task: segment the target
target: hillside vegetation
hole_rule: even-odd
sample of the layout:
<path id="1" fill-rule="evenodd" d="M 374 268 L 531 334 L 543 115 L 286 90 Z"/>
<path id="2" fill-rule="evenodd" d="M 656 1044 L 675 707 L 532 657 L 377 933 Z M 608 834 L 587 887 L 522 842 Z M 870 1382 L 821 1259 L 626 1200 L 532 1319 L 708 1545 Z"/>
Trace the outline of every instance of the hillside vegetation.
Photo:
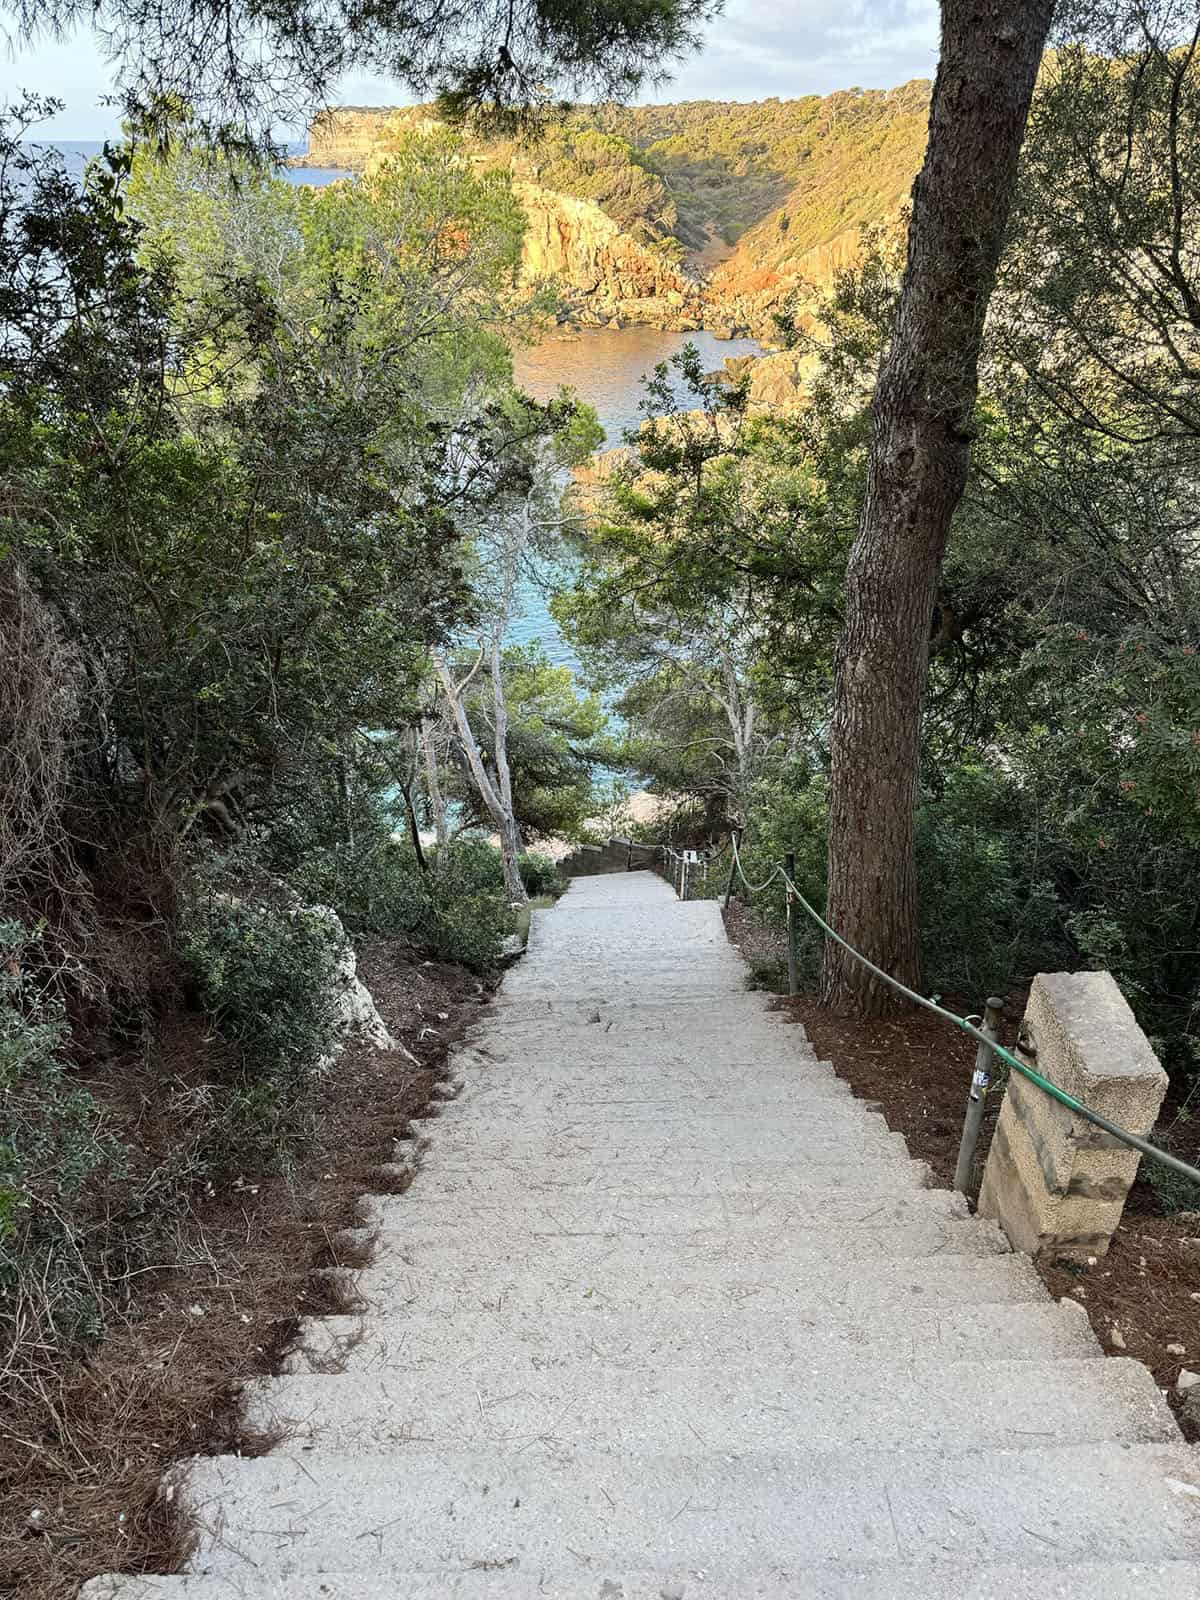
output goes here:
<path id="1" fill-rule="evenodd" d="M 917 80 L 890 91 L 848 89 L 831 95 L 749 103 L 699 102 L 640 107 L 601 106 L 587 113 L 601 129 L 622 136 L 665 181 L 679 213 L 679 236 L 689 249 L 700 249 L 714 234 L 731 246 L 752 236 L 756 260 L 777 267 L 846 231 L 895 212 L 908 192 L 924 151 L 930 84 Z"/>
<path id="2" fill-rule="evenodd" d="M 848 89 L 831 95 L 748 103 L 705 101 L 646 106 L 602 105 L 578 108 L 548 128 L 536 145 L 515 141 L 478 144 L 480 156 L 548 189 L 592 201 L 642 243 L 655 243 L 673 253 L 724 253 L 737 246 L 736 259 L 746 267 L 784 273 L 810 251 L 862 226 L 892 216 L 904 202 L 924 152 L 930 84 L 915 80 L 891 91 Z M 352 108 L 328 114 L 313 130 L 312 156 L 333 164 L 357 165 L 368 150 L 380 154 L 427 111 Z"/>

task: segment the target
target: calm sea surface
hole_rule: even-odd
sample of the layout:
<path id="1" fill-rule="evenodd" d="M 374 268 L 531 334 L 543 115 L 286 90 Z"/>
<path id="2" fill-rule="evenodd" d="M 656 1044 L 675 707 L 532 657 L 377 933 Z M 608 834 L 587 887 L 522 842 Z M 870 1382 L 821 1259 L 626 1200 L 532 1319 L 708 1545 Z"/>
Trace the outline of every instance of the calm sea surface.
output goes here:
<path id="1" fill-rule="evenodd" d="M 35 142 L 40 148 L 55 149 L 61 152 L 68 170 L 79 173 L 88 161 L 101 154 L 104 145 L 99 141 L 79 141 L 49 139 Z M 283 167 L 280 174 L 292 183 L 321 186 L 350 175 L 346 170 L 328 168 Z M 290 146 L 289 153 L 296 155 L 302 154 L 308 148 L 304 143 Z"/>
<path id="2" fill-rule="evenodd" d="M 704 331 L 681 334 L 642 328 L 583 330 L 577 335 L 551 338 L 532 348 L 518 349 L 513 360 L 518 381 L 533 397 L 546 401 L 566 386 L 594 408 L 606 433 L 605 447 L 623 444 L 626 431 L 639 425 L 645 380 L 658 363 L 667 361 L 689 342 L 696 344 L 705 370 L 719 367 L 726 357 L 758 353 L 759 345 L 753 340 L 721 340 Z M 554 664 L 576 667 L 576 661 L 548 611 L 545 585 L 525 584 L 511 634 L 514 643 L 539 643 Z M 103 149 L 100 142 L 48 140 L 44 143 L 61 151 L 70 169 L 77 172 Z M 280 174 L 292 183 L 322 186 L 350 174 L 335 168 L 283 167 Z M 682 384 L 675 385 L 682 404 L 690 403 Z"/>

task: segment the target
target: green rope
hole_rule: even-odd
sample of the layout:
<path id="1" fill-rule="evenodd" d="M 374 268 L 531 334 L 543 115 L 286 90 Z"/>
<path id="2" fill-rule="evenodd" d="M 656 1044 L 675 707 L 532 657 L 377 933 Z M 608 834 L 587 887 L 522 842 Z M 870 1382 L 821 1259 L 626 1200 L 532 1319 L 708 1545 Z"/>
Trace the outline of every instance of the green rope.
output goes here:
<path id="1" fill-rule="evenodd" d="M 829 937 L 871 972 L 916 1004 L 948 1021 L 989 1049 L 1013 1069 L 1059 1103 L 1117 1139 L 1200 1185 L 1200 1170 L 1145 1139 L 1120 1127 L 1057 1085 L 989 1037 L 970 1021 L 911 989 L 863 955 L 829 925 L 808 901 L 782 867 L 777 865 L 762 885 L 751 885 L 742 866 L 735 833 L 731 840 L 738 876 L 751 893 L 760 893 L 778 878 L 782 881 L 807 913 Z"/>

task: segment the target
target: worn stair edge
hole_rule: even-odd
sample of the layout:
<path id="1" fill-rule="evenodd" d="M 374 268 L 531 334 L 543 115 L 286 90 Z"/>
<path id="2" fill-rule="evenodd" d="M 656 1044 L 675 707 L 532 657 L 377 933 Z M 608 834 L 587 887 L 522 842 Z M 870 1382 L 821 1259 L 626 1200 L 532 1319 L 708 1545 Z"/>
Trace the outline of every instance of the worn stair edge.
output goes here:
<path id="1" fill-rule="evenodd" d="M 890 1223 L 823 1223 L 811 1219 L 778 1223 L 768 1228 L 725 1225 L 655 1234 L 629 1228 L 607 1232 L 595 1229 L 484 1227 L 461 1231 L 399 1227 L 379 1232 L 379 1261 L 395 1257 L 420 1273 L 525 1268 L 532 1272 L 613 1270 L 626 1265 L 715 1265 L 793 1269 L 802 1262 L 822 1263 L 830 1252 L 841 1261 L 915 1259 L 938 1256 L 986 1257 L 1011 1253 L 1009 1241 L 993 1220 L 933 1217 Z"/>
<path id="2" fill-rule="evenodd" d="M 395 1460 L 321 1455 L 319 1480 L 308 1461 L 280 1453 L 255 1459 L 211 1457 L 194 1461 L 181 1491 L 202 1529 L 192 1569 L 233 1576 L 250 1570 L 378 1572 L 383 1567 L 442 1570 L 516 1559 L 523 1565 L 561 1566 L 566 1553 L 611 1569 L 723 1564 L 732 1568 L 893 1558 L 902 1563 L 939 1556 L 1013 1561 L 1086 1559 L 1139 1561 L 1200 1558 L 1200 1461 L 1186 1445 L 1090 1445 L 1045 1449 L 938 1452 L 859 1448 L 842 1452 L 708 1454 L 633 1456 L 562 1455 L 538 1445 L 510 1458 L 486 1452 L 445 1452 L 398 1478 Z"/>
<path id="3" fill-rule="evenodd" d="M 432 1458 L 449 1447 L 522 1451 L 535 1440 L 596 1453 L 717 1451 L 844 1451 L 859 1446 L 952 1449 L 969 1437 L 975 1449 L 1023 1449 L 1035 1445 L 1169 1443 L 1179 1440 L 1175 1421 L 1145 1366 L 1134 1360 L 1029 1359 L 984 1363 L 875 1360 L 869 1386 L 845 1383 L 845 1358 L 785 1365 L 757 1363 L 729 1370 L 719 1363 L 606 1370 L 597 1363 L 515 1374 L 505 1361 L 475 1371 L 468 1386 L 456 1369 L 410 1374 L 402 1370 L 335 1377 L 305 1375 L 260 1379 L 245 1390 L 246 1410 L 252 1428 L 285 1433 L 287 1451 L 312 1449 L 318 1463 L 326 1453 Z"/>
<path id="4" fill-rule="evenodd" d="M 423 1192 L 439 1199 L 470 1193 L 485 1196 L 503 1194 L 510 1183 L 519 1187 L 523 1194 L 580 1195 L 602 1193 L 648 1196 L 673 1193 L 764 1195 L 795 1188 L 818 1189 L 843 1195 L 909 1193 L 932 1186 L 932 1175 L 927 1163 L 910 1159 L 873 1167 L 869 1173 L 856 1166 L 821 1166 L 791 1162 L 715 1162 L 705 1158 L 645 1161 L 611 1160 L 598 1167 L 589 1164 L 568 1170 L 558 1161 L 551 1172 L 533 1172 L 518 1162 L 504 1168 L 492 1164 L 482 1171 L 476 1163 L 449 1168 L 436 1159 L 425 1169 L 425 1153 L 401 1145 L 398 1153 L 413 1170 L 421 1169 Z"/>
<path id="5" fill-rule="evenodd" d="M 1026 1257 L 1011 1254 L 980 1257 L 947 1257 L 875 1261 L 868 1273 L 852 1262 L 801 1263 L 793 1273 L 723 1263 L 688 1272 L 683 1264 L 666 1273 L 660 1266 L 596 1266 L 584 1273 L 568 1267 L 535 1283 L 522 1270 L 503 1268 L 465 1273 L 415 1269 L 401 1261 L 381 1262 L 358 1271 L 327 1269 L 353 1287 L 369 1311 L 383 1303 L 457 1307 L 465 1300 L 501 1301 L 513 1307 L 537 1306 L 540 1289 L 546 1311 L 561 1311 L 588 1299 L 614 1306 L 642 1307 L 653 1294 L 689 1298 L 695 1306 L 747 1305 L 757 1297 L 764 1305 L 789 1306 L 823 1312 L 856 1310 L 866 1317 L 882 1306 L 912 1307 L 1023 1300 L 1046 1301 L 1047 1292 Z"/>
<path id="6" fill-rule="evenodd" d="M 478 1129 L 460 1129 L 444 1122 L 422 1127 L 440 1166 L 468 1161 L 476 1168 L 485 1153 L 488 1162 L 547 1160 L 560 1167 L 568 1158 L 620 1159 L 624 1157 L 659 1159 L 674 1155 L 710 1158 L 714 1161 L 752 1160 L 757 1148 L 764 1163 L 789 1161 L 823 1166 L 841 1165 L 866 1157 L 897 1162 L 909 1159 L 902 1134 L 847 1125 L 824 1135 L 816 1124 L 805 1132 L 776 1131 L 757 1125 L 712 1131 L 645 1127 L 613 1128 L 607 1138 L 602 1128 L 557 1135 L 532 1129 L 485 1138 Z M 562 1146 L 569 1137 L 575 1148 L 566 1152 Z"/>
<path id="7" fill-rule="evenodd" d="M 402 1197 L 378 1196 L 364 1199 L 363 1214 L 378 1231 L 470 1233 L 507 1225 L 510 1237 L 519 1238 L 522 1232 L 634 1232 L 645 1234 L 688 1232 L 719 1226 L 772 1228 L 790 1224 L 856 1226 L 891 1224 L 929 1218 L 965 1220 L 971 1216 L 965 1197 L 950 1190 L 906 1188 L 895 1192 L 862 1191 L 845 1194 L 823 1188 L 751 1195 L 677 1193 L 624 1200 L 599 1193 L 562 1195 L 556 1200 L 517 1189 L 490 1202 L 444 1197 L 432 1183 L 415 1186 Z"/>
<path id="8" fill-rule="evenodd" d="M 1199 1600 L 1200 1562 L 1172 1562 L 1017 1565 L 1006 1563 L 982 1569 L 975 1563 L 936 1562 L 910 1567 L 891 1562 L 874 1567 L 835 1565 L 797 1567 L 792 1573 L 706 1570 L 702 1576 L 685 1565 L 667 1572 L 627 1573 L 600 1566 L 586 1571 L 500 1569 L 436 1575 L 398 1571 L 380 1574 L 330 1573 L 281 1577 L 267 1573 L 229 1579 L 186 1575 L 174 1577 L 108 1576 L 94 1578 L 81 1589 L 79 1600 L 599 1600 L 733 1600 L 885 1600 Z"/>
<path id="9" fill-rule="evenodd" d="M 367 1320 L 351 1315 L 304 1319 L 285 1371 L 356 1372 L 392 1367 L 411 1372 L 443 1368 L 450 1358 L 463 1373 L 492 1365 L 498 1348 L 509 1349 L 514 1373 L 603 1360 L 616 1367 L 715 1360 L 750 1364 L 769 1349 L 778 1361 L 808 1368 L 826 1358 L 845 1364 L 848 1349 L 857 1363 L 904 1359 L 937 1364 L 960 1360 L 996 1361 L 998 1352 L 1024 1351 L 1042 1358 L 1103 1359 L 1103 1353 L 1081 1308 L 1072 1302 L 1019 1302 L 948 1307 L 938 1311 L 882 1308 L 865 1324 L 858 1318 L 807 1320 L 790 1308 L 758 1311 L 752 1325 L 738 1310 L 681 1318 L 677 1311 L 608 1312 L 583 1305 L 570 1312 L 534 1319 L 492 1310 L 465 1311 L 451 1325 L 446 1316 L 401 1310 Z"/>

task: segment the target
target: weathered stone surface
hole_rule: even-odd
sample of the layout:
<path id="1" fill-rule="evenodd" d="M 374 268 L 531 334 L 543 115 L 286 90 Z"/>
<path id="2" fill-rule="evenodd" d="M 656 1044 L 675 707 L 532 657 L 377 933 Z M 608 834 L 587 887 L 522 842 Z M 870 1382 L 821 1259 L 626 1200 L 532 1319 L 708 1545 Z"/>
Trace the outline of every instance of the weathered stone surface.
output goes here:
<path id="1" fill-rule="evenodd" d="M 980 1214 L 998 1219 L 1017 1249 L 1081 1258 L 1106 1254 L 1141 1157 L 1134 1151 L 1013 1072 L 994 1136 L 979 1199 Z M 1110 973 L 1038 974 L 1032 987 L 1022 1033 L 1026 1058 L 1043 1076 L 1112 1121 L 1143 1137 L 1152 1129 L 1166 1085 L 1166 1076 Z"/>
<path id="2" fill-rule="evenodd" d="M 392 1037 L 375 1004 L 372 996 L 357 974 L 356 954 L 335 911 L 330 907 L 312 906 L 300 908 L 309 915 L 318 917 L 328 925 L 331 937 L 338 946 L 340 953 L 331 984 L 339 1037 L 344 1044 L 353 1038 L 365 1039 L 379 1049 L 399 1051 L 411 1061 L 411 1054 Z"/>
<path id="3" fill-rule="evenodd" d="M 530 279 L 555 278 L 576 308 L 601 324 L 636 322 L 664 328 L 684 330 L 701 326 L 700 282 L 668 258 L 643 245 L 628 234 L 593 201 L 566 195 L 526 181 L 513 185 L 527 222 L 522 248 L 522 272 Z"/>

